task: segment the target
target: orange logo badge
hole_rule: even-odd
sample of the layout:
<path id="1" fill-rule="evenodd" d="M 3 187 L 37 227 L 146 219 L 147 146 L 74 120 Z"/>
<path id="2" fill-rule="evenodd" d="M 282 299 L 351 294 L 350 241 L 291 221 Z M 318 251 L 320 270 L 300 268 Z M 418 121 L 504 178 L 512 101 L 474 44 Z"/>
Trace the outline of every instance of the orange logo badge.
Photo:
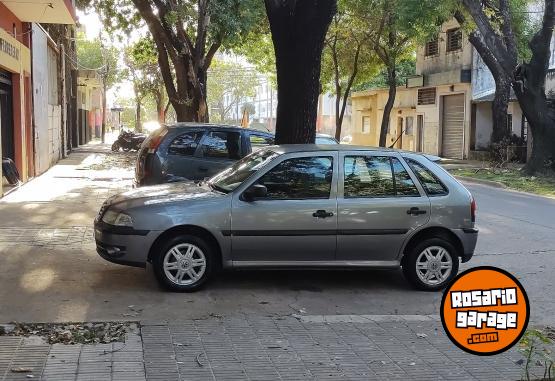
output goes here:
<path id="1" fill-rule="evenodd" d="M 458 347 L 467 352 L 478 355 L 494 355 L 505 351 L 515 345 L 524 333 L 528 324 L 530 312 L 529 302 L 525 290 L 516 278 L 504 270 L 493 267 L 477 267 L 459 274 L 445 292 L 442 300 L 440 313 L 443 326 L 448 336 Z"/>

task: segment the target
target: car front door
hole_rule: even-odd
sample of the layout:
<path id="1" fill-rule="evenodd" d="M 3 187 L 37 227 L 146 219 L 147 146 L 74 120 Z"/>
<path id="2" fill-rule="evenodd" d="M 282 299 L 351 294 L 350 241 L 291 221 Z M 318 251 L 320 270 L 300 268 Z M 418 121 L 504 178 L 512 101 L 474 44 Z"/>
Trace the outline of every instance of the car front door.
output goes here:
<path id="1" fill-rule="evenodd" d="M 335 260 L 337 219 L 336 191 L 338 178 L 337 152 L 318 152 L 316 153 L 291 154 L 277 160 L 273 167 L 249 182 L 248 187 L 256 184 L 265 185 L 268 196 L 252 200 L 246 200 L 240 191 L 234 196 L 232 203 L 232 242 L 233 260 L 238 265 L 274 264 L 293 265 L 316 261 L 331 261 Z"/>
<path id="2" fill-rule="evenodd" d="M 403 243 L 410 231 L 428 223 L 430 216 L 430 201 L 420 184 L 397 153 L 370 153 L 363 152 L 341 153 L 340 159 L 341 174 L 338 199 L 338 228 L 337 261 L 371 261 L 375 264 L 383 263 L 384 266 L 394 265 Z"/>

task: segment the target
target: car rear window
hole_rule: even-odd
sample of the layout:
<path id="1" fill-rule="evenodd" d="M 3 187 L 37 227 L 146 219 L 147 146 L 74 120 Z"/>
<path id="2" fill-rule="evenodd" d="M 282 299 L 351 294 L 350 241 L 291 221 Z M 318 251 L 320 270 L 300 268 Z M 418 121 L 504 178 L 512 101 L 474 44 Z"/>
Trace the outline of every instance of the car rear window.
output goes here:
<path id="1" fill-rule="evenodd" d="M 430 196 L 440 196 L 448 194 L 448 190 L 446 186 L 441 182 L 435 174 L 424 165 L 417 161 L 412 159 L 404 158 L 421 183 L 426 192 Z"/>

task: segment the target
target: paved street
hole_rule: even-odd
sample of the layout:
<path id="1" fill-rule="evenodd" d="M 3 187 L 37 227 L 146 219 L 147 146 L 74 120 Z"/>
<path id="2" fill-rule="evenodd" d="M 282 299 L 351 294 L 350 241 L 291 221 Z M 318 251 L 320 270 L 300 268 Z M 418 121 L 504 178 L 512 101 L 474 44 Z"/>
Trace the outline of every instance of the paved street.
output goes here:
<path id="1" fill-rule="evenodd" d="M 421 378 L 426 379 L 502 379 L 502 368 L 516 380 L 521 369 L 514 362 L 516 353 L 485 359 L 467 356 L 447 341 L 437 317 L 441 293 L 413 292 L 399 271 L 293 271 L 237 272 L 220 275 L 205 290 L 192 294 L 165 293 L 156 283 L 152 271 L 118 266 L 102 260 L 95 252 L 91 224 L 101 202 L 108 196 L 131 187 L 133 154 L 111 154 L 104 146 L 92 144 L 78 150 L 51 170 L 0 201 L 0 322 L 141 321 L 142 347 L 137 344 L 146 362 L 139 361 L 133 372 L 153 380 L 160 371 L 152 360 L 159 351 L 172 375 L 162 379 L 201 379 L 257 378 L 248 366 L 259 367 L 269 379 L 323 378 L 315 364 L 330 372 L 330 378 L 361 379 Z M 555 265 L 555 200 L 476 185 L 468 185 L 478 201 L 478 224 L 481 231 L 476 257 L 462 268 L 481 265 L 493 265 L 506 269 L 519 278 L 528 292 L 532 308 L 532 325 L 555 325 L 555 309 L 553 269 Z M 9 362 L 1 354 L 14 357 L 15 350 L 2 350 L 9 338 L 0 338 L 0 381 L 4 371 L 10 377 L 26 377 L 9 373 Z M 55 347 L 38 350 L 48 371 L 49 352 L 63 349 Z M 116 365 L 110 363 L 102 377 L 117 379 L 125 374 L 114 375 Z M 284 370 L 284 363 L 299 372 L 293 377 Z M 430 316 L 425 322 L 411 321 L 413 316 Z M 397 323 L 391 315 L 408 316 Z M 15 340 L 10 345 L 20 347 L 26 343 Z M 437 370 L 447 366 L 454 370 L 448 373 Z M 74 369 L 67 379 L 74 379 L 78 371 Z M 421 331 L 427 335 L 424 340 L 415 335 Z M 82 377 L 100 380 L 84 372 Z M 171 341 L 185 345 L 172 348 Z M 249 344 L 241 348 L 241 337 Z M 467 364 L 478 364 L 472 372 Z M 399 326 L 390 330 L 391 323 Z"/>

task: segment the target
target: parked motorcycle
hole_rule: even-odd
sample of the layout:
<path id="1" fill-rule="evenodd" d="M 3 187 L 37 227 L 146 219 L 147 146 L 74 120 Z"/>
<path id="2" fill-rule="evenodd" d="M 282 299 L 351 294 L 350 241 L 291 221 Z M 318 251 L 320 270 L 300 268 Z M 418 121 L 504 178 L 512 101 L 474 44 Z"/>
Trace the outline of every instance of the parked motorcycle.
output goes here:
<path id="1" fill-rule="evenodd" d="M 143 134 L 136 133 L 131 131 L 127 131 L 123 130 L 118 137 L 118 138 L 113 144 L 111 148 L 113 152 L 117 152 L 121 149 L 126 152 L 132 150 L 138 150 L 146 138 L 147 136 Z"/>

